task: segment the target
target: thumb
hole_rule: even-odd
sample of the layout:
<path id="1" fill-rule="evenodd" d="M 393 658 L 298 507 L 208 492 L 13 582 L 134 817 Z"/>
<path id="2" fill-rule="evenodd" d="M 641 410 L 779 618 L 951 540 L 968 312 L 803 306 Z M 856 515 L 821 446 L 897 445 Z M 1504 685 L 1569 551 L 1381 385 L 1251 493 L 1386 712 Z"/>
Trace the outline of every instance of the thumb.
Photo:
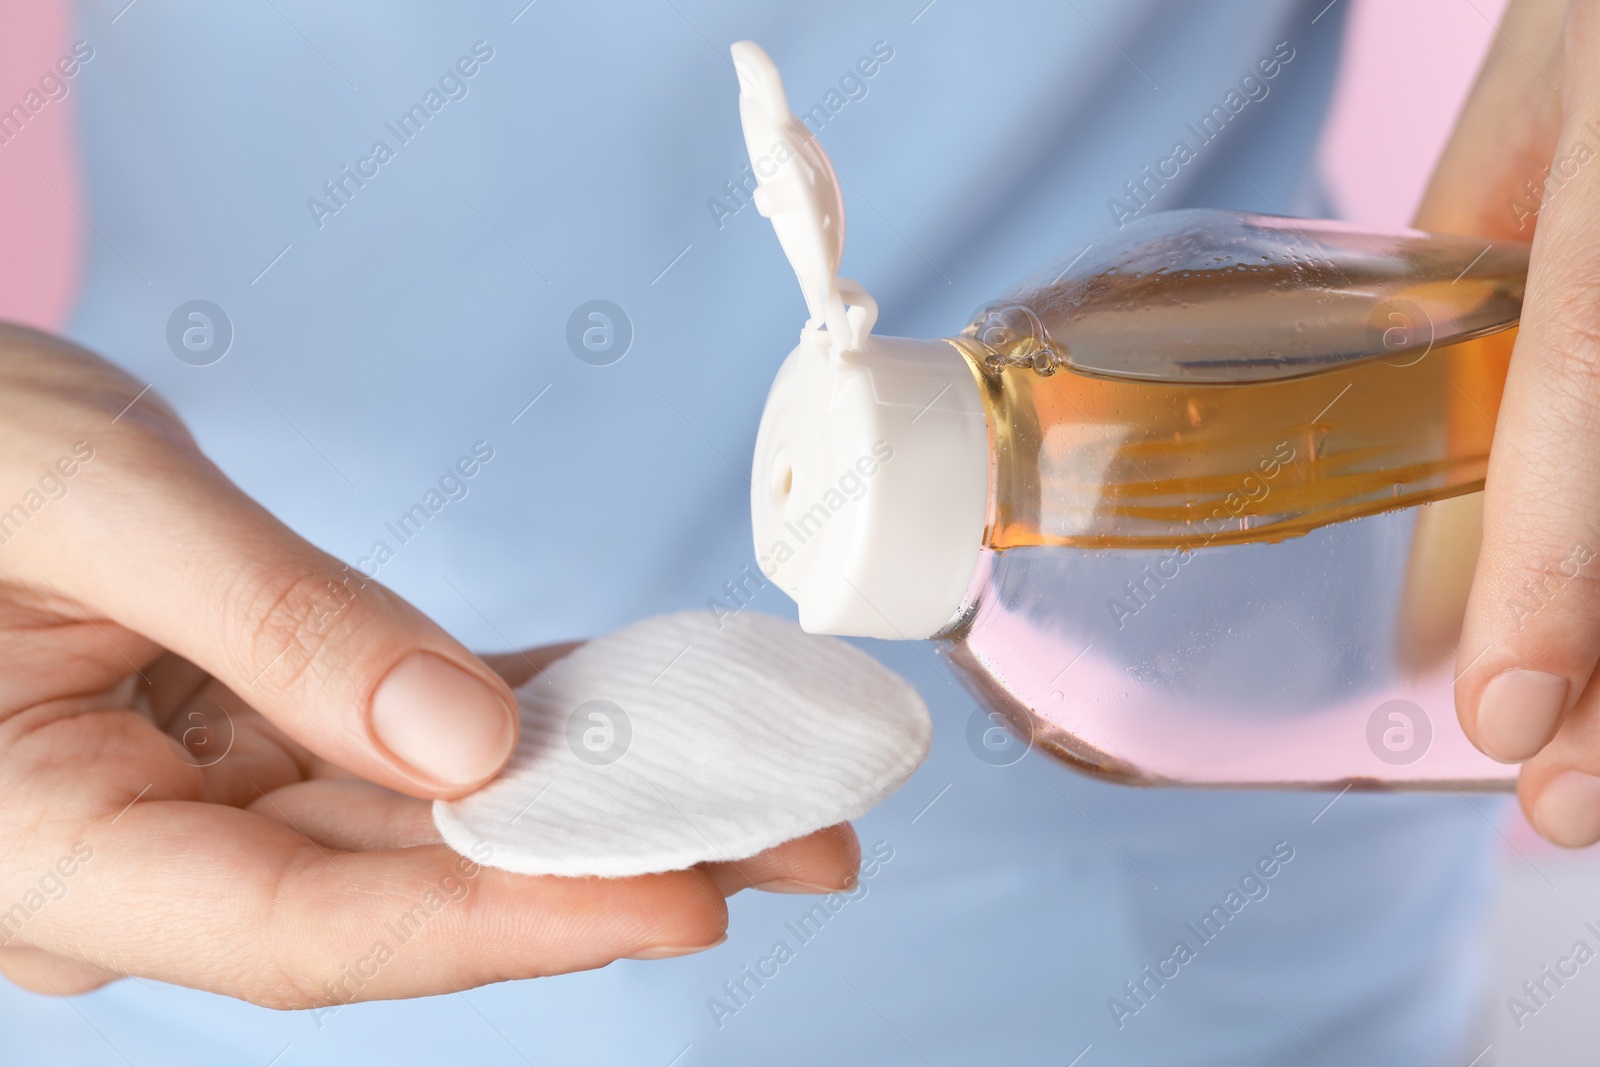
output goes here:
<path id="1" fill-rule="evenodd" d="M 512 692 L 494 672 L 399 595 L 304 541 L 236 487 L 194 447 L 172 419 L 146 399 L 87 446 L 95 455 L 74 478 L 73 500 L 56 507 L 49 538 L 30 538 L 29 574 L 47 575 L 56 588 L 93 611 L 195 662 L 310 750 L 372 781 L 421 797 L 450 797 L 470 791 L 497 772 L 514 748 L 518 722 Z"/>

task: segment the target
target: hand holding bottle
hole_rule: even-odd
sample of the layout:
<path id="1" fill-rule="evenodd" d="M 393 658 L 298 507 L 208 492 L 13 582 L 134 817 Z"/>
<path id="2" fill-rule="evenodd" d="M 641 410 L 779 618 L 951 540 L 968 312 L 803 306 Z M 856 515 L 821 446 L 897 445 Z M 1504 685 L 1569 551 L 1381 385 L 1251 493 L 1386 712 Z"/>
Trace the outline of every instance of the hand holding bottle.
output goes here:
<path id="1" fill-rule="evenodd" d="M 1600 840 L 1600 694 L 1590 685 L 1600 648 L 1600 373 L 1600 114 L 1600 4 L 1590 0 L 1513 0 L 1415 222 L 1423 228 L 1503 240 L 1534 240 L 1520 331 L 1501 405 L 1485 491 L 1483 541 L 1458 653 L 1457 705 L 1464 730 L 1485 753 L 1507 762 L 1523 761 L 1519 795 L 1531 822 L 1551 841 L 1576 848 Z"/>

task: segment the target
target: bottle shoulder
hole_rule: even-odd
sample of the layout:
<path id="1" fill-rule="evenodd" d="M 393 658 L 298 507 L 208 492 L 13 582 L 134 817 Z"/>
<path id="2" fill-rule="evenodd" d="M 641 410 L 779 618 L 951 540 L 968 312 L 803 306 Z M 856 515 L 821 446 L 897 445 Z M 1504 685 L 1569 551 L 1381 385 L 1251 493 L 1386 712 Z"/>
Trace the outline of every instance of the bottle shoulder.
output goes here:
<path id="1" fill-rule="evenodd" d="M 1066 367 L 1091 375 L 1151 381 L 1230 384 L 1304 377 L 1372 358 L 1414 355 L 1508 328 L 1519 321 L 1529 246 L 1408 230 L 1381 233 L 1336 221 L 1285 218 L 1214 209 L 1193 209 L 1147 215 L 1096 237 L 1068 259 L 1040 270 L 974 316 L 964 334 L 997 352 L 999 361 L 1049 372 Z"/>

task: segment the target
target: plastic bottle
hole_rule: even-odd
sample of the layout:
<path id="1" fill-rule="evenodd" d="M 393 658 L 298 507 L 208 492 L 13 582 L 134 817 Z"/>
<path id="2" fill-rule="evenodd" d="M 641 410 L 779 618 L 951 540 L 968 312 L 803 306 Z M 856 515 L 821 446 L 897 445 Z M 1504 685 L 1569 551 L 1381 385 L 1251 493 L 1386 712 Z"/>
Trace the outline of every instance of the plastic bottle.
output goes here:
<path id="1" fill-rule="evenodd" d="M 759 185 L 754 197 L 797 273 L 811 315 L 772 386 L 756 444 L 751 513 L 761 569 L 798 602 L 801 625 L 812 632 L 935 641 L 979 700 L 968 734 L 982 755 L 1001 720 L 1029 743 L 1083 770 L 1142 784 L 1509 788 L 1516 771 L 1479 755 L 1459 729 L 1452 706 L 1457 639 L 1478 544 L 1480 491 L 1527 272 L 1527 246 L 1417 233 L 1374 234 L 1338 223 L 1202 210 L 1151 214 L 1107 234 L 980 311 L 957 338 L 913 340 L 872 335 L 877 307 L 861 286 L 839 276 L 844 230 L 841 192 L 826 155 L 789 110 L 775 66 L 754 43 L 734 45 L 743 128 Z"/>

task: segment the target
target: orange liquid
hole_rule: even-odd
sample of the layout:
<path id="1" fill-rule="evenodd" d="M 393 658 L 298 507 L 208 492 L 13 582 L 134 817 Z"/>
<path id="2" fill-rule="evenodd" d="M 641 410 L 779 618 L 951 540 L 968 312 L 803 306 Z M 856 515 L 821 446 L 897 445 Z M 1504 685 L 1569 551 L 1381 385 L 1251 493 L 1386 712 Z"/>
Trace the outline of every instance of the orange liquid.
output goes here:
<path id="1" fill-rule="evenodd" d="M 1047 377 L 1025 367 L 988 368 L 966 339 L 952 340 L 971 365 L 988 407 L 993 461 L 987 545 L 997 549 L 1042 545 L 1082 547 L 1199 547 L 1291 538 L 1328 524 L 1481 490 L 1515 329 L 1511 329 L 1414 356 L 1369 360 L 1295 379 L 1234 385 L 1158 383 L 1096 377 L 1064 369 Z"/>

